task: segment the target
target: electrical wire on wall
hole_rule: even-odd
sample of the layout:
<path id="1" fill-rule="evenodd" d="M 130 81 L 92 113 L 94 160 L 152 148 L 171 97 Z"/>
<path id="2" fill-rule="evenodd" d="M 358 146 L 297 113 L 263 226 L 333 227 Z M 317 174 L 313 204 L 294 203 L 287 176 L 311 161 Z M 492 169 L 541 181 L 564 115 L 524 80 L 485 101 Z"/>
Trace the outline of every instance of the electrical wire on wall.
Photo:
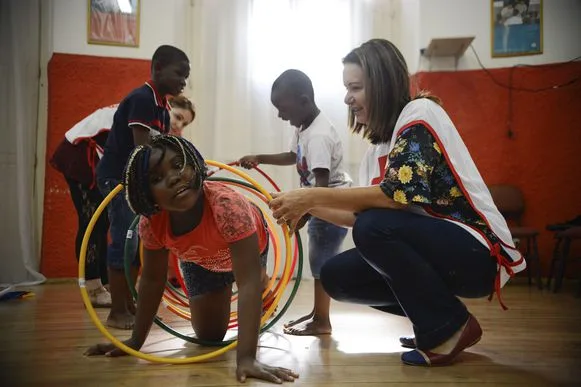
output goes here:
<path id="1" fill-rule="evenodd" d="M 510 67 L 509 71 L 508 84 L 502 82 L 495 78 L 493 74 L 482 63 L 477 53 L 472 44 L 469 45 L 474 54 L 479 65 L 495 84 L 508 90 L 508 106 L 507 129 L 507 136 L 510 138 L 514 137 L 514 132 L 512 127 L 513 109 L 513 91 L 535 93 L 561 89 L 573 85 L 581 80 L 581 74 L 580 74 L 565 82 L 548 86 L 535 88 L 517 87 L 513 86 L 513 78 L 514 70 L 518 68 L 537 67 L 536 65 L 532 65 L 518 64 Z M 561 65 L 566 64 L 580 60 L 581 56 L 578 56 L 566 62 L 560 63 Z"/>

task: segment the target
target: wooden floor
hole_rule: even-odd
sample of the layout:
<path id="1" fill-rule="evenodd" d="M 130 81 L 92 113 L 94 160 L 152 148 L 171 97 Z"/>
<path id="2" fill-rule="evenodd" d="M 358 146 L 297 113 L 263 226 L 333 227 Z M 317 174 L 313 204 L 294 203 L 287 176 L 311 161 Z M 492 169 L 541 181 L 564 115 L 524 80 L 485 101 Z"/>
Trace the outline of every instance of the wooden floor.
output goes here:
<path id="1" fill-rule="evenodd" d="M 281 333 L 282 322 L 307 312 L 311 306 L 311 282 L 304 282 L 292 308 L 274 329 L 261 337 L 260 357 L 263 361 L 294 369 L 302 376 L 293 385 L 305 386 L 457 385 L 581 385 L 581 299 L 574 298 L 571 291 L 554 294 L 519 284 L 510 284 L 503 292 L 509 310 L 503 312 L 496 301 L 490 303 L 485 299 L 468 301 L 469 308 L 479 320 L 485 332 L 482 341 L 460 357 L 454 366 L 435 368 L 410 367 L 401 364 L 399 357 L 402 350 L 396 339 L 401 335 L 411 333 L 411 327 L 405 319 L 384 314 L 362 306 L 334 303 L 332 307 L 333 335 L 321 338 L 288 336 Z M 74 283 L 69 282 L 32 288 L 36 297 L 0 303 L 0 386 L 108 386 L 160 386 L 165 387 L 194 386 L 237 386 L 234 376 L 234 353 L 230 352 L 208 363 L 175 366 L 154 364 L 130 357 L 116 358 L 88 358 L 81 355 L 88 345 L 105 340 L 89 318 L 82 304 L 79 291 Z M 175 338 L 155 327 L 143 350 L 162 356 L 193 356 L 208 351 Z M 165 311 L 160 312 L 166 321 L 175 320 L 174 326 L 188 333 L 188 324 Z M 267 385 L 254 380 L 247 380 L 246 385 Z M 126 337 L 127 333 L 115 331 L 117 337 Z M 104 318 L 106 309 L 98 313 Z"/>

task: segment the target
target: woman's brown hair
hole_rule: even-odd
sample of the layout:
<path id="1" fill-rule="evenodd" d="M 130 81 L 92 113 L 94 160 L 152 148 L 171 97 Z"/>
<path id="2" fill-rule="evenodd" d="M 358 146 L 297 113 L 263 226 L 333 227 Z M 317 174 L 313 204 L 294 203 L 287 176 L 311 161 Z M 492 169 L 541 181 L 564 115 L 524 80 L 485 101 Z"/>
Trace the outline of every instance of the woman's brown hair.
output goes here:
<path id="1" fill-rule="evenodd" d="M 384 39 L 371 39 L 351 51 L 343 60 L 343 64 L 351 63 L 361 66 L 364 74 L 365 97 L 368 105 L 368 122 L 364 125 L 357 122 L 353 113 L 349 112 L 348 124 L 353 133 L 363 132 L 362 136 L 367 139 L 373 144 L 386 143 L 390 141 L 397 120 L 402 110 L 412 99 L 410 95 L 410 79 L 407 65 L 403 56 L 397 47 L 389 41 Z M 439 103 L 437 98 L 422 91 L 416 98 L 429 98 Z"/>
<path id="2" fill-rule="evenodd" d="M 192 102 L 186 97 L 182 95 L 178 95 L 168 100 L 169 104 L 173 107 L 175 107 L 190 111 L 192 115 L 192 121 L 194 121 L 196 115 L 195 110 L 195 108 Z"/>

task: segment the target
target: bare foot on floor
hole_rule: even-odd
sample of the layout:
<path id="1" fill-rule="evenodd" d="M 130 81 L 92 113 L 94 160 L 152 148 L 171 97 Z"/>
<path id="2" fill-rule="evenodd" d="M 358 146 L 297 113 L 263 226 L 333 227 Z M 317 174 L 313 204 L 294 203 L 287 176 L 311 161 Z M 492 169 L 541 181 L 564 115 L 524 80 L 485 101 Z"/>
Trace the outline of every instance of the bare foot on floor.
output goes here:
<path id="1" fill-rule="evenodd" d="M 314 335 L 312 336 L 321 335 L 326 335 L 331 334 L 332 328 L 329 322 L 325 322 L 318 320 L 314 319 L 310 319 L 310 321 L 303 323 L 299 325 L 295 324 L 293 327 L 284 327 L 284 333 L 291 335 L 302 336 L 307 336 Z"/>
<path id="2" fill-rule="evenodd" d="M 296 325 L 311 319 L 313 318 L 314 314 L 313 312 L 312 312 L 307 315 L 301 317 L 295 320 L 292 320 L 285 324 L 284 323 L 284 328 L 290 328 Z"/>
<path id="3" fill-rule="evenodd" d="M 107 326 L 118 329 L 129 330 L 133 328 L 134 322 L 134 315 L 127 311 L 123 313 L 115 313 L 111 312 L 107 319 Z"/>

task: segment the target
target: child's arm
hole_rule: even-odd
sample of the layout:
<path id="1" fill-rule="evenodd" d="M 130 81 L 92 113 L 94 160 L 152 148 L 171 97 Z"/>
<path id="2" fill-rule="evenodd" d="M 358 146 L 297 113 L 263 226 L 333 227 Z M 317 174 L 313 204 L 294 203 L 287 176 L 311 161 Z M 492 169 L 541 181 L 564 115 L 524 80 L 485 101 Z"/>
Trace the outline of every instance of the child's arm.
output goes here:
<path id="1" fill-rule="evenodd" d="M 151 327 L 161 301 L 165 286 L 167 276 L 168 264 L 168 251 L 164 249 L 156 250 L 151 250 L 144 248 L 143 264 L 141 278 L 139 282 L 138 296 L 135 320 L 132 336 L 130 340 L 140 348 L 143 345 Z"/>
<path id="2" fill-rule="evenodd" d="M 317 168 L 312 170 L 315 176 L 315 186 L 318 187 L 328 187 L 329 183 L 330 175 L 330 173 L 329 169 L 323 168 Z"/>
<path id="3" fill-rule="evenodd" d="M 252 235 L 237 242 L 230 244 L 230 249 L 232 256 L 233 272 L 236 279 L 239 293 L 238 314 L 240 330 L 237 357 L 238 361 L 248 358 L 252 360 L 256 359 L 256 348 L 258 340 L 258 334 L 260 326 L 261 310 L 261 295 L 262 291 L 261 276 L 260 256 L 257 233 Z"/>
<path id="4" fill-rule="evenodd" d="M 284 381 L 293 381 L 298 375 L 291 371 L 283 368 L 269 366 L 256 361 L 256 353 L 260 326 L 261 312 L 261 300 L 262 286 L 261 277 L 260 254 L 257 234 L 255 233 L 250 236 L 229 245 L 232 257 L 233 270 L 236 280 L 239 294 L 238 307 L 239 335 L 237 353 L 237 379 L 242 382 L 248 377 L 253 377 L 277 383 Z"/>
<path id="5" fill-rule="evenodd" d="M 278 165 L 283 166 L 294 165 L 296 162 L 296 153 L 291 151 L 275 154 L 270 154 L 250 155 L 242 157 L 238 162 L 242 167 L 250 169 L 260 164 Z"/>
<path id="6" fill-rule="evenodd" d="M 168 250 L 154 250 L 144 249 L 144 257 L 142 273 L 139 284 L 135 323 L 131 338 L 123 342 L 129 347 L 138 350 L 141 348 L 148 334 L 161 301 L 165 285 L 168 262 Z M 121 356 L 126 354 L 122 351 L 110 343 L 98 344 L 89 348 L 84 354 L 90 356 L 94 355 Z"/>
<path id="7" fill-rule="evenodd" d="M 151 140 L 152 132 L 165 133 L 169 132 L 169 127 L 166 127 L 166 122 L 161 122 L 164 120 L 160 120 L 159 111 L 153 98 L 149 95 L 139 94 L 141 95 L 134 95 L 130 100 L 127 115 L 128 128 L 132 131 L 134 143 L 134 146 L 144 145 L 149 144 Z"/>
<path id="8" fill-rule="evenodd" d="M 151 138 L 150 134 L 149 129 L 139 125 L 131 125 L 130 128 L 132 129 L 134 141 L 134 145 L 136 146 L 149 144 Z"/>

